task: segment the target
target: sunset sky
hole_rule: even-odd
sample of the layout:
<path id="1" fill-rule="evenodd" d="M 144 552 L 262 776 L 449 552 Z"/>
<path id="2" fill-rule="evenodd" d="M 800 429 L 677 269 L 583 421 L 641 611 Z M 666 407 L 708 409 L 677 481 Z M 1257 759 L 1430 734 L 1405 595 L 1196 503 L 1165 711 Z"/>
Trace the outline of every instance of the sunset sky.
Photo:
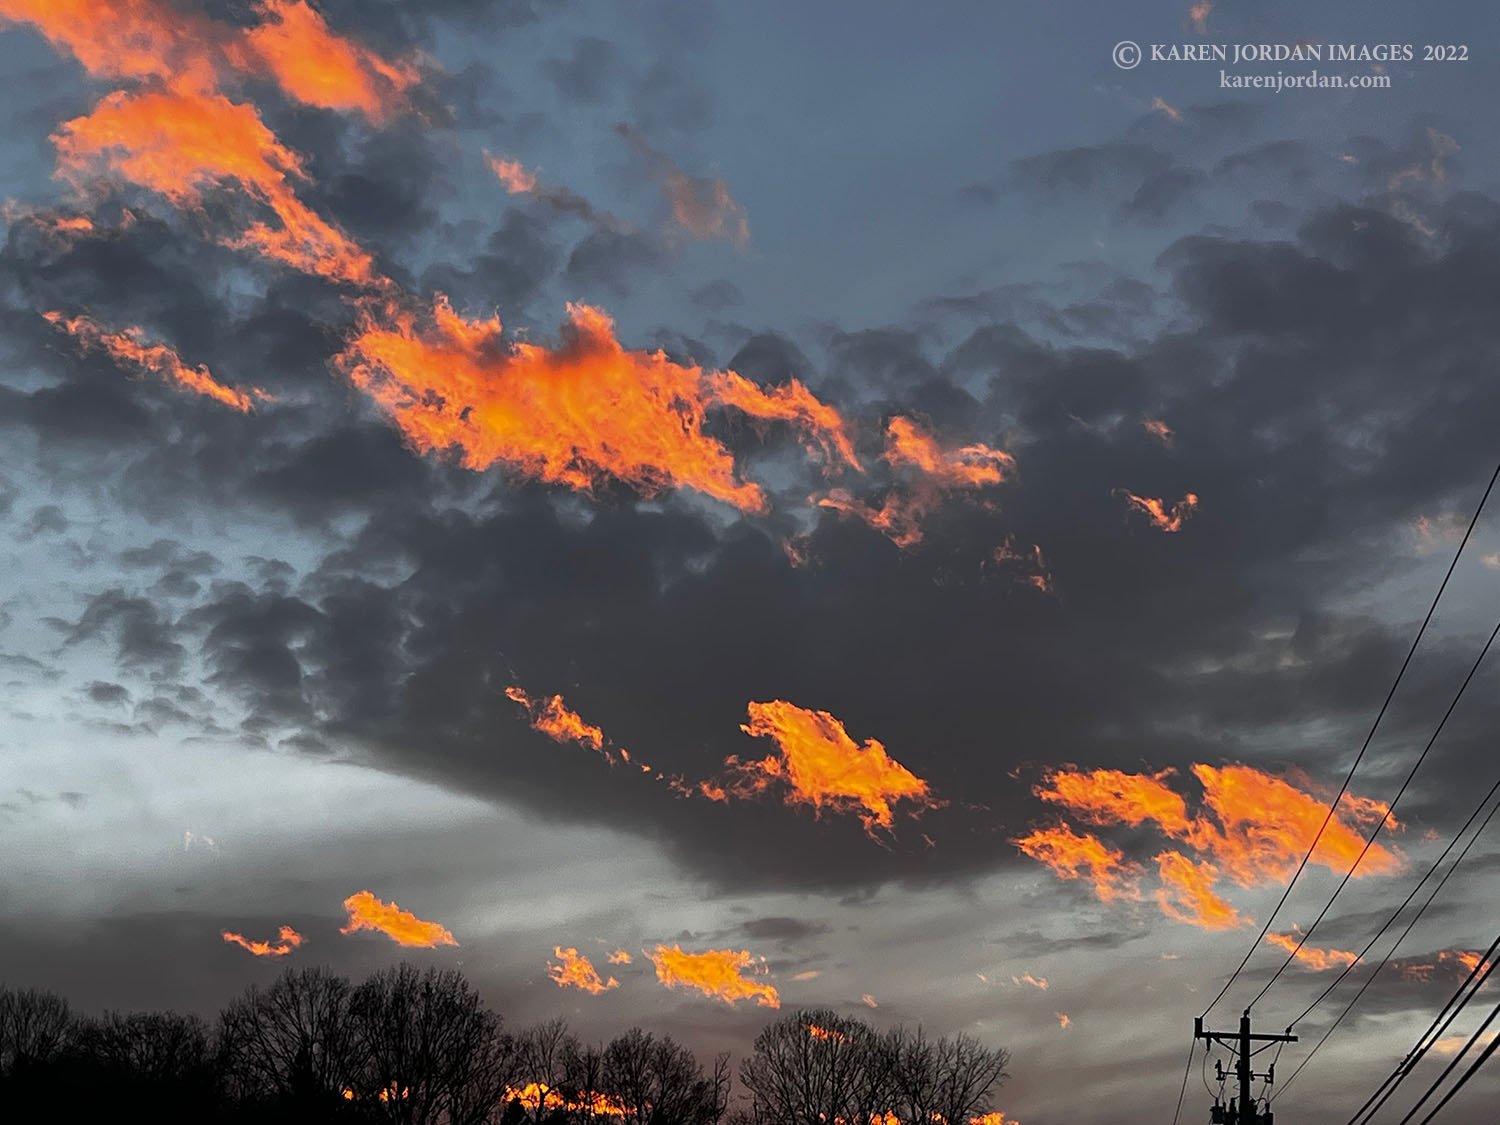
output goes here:
<path id="1" fill-rule="evenodd" d="M 402 960 L 461 969 L 515 1028 L 561 1013 L 589 1041 L 639 1025 L 739 1057 L 767 1021 L 801 1006 L 977 1037 L 1013 1056 L 996 1106 L 1021 1125 L 1170 1122 L 1196 1017 L 1251 947 L 1351 766 L 1495 467 L 1500 409 L 1500 19 L 1487 4 L 1108 3 L 462 0 L 0 0 L 6 103 L 0 183 L 0 983 L 51 987 L 84 1010 L 173 1007 L 206 1014 L 289 965 L 325 964 L 356 978 Z M 1393 704 L 1291 897 L 1209 1023 L 1229 1029 L 1310 925 L 1384 814 L 1392 817 L 1327 917 L 1254 1010 L 1258 1031 L 1284 1029 L 1371 938 L 1495 782 L 1496 672 L 1485 663 L 1397 807 L 1388 806 L 1490 633 L 1500 600 L 1500 497 L 1480 520 Z M 1274 1107 L 1286 1123 L 1344 1120 L 1401 1057 L 1500 927 L 1500 829 L 1483 836 L 1341 1026 Z M 1218 63 L 1111 62 L 1121 43 L 1414 43 L 1413 62 L 1322 64 L 1324 73 L 1390 76 L 1390 89 L 1223 90 Z M 1279 1057 L 1284 1081 L 1368 974 L 1360 964 Z M 1500 1065 L 1467 1086 L 1443 1120 L 1492 1122 Z M 1215 1058 L 1198 1052 L 1181 1120 L 1206 1121 Z M 1468 44 L 1468 62 L 1422 62 L 1423 43 Z M 1310 65 L 1262 62 L 1230 73 L 1305 73 Z"/>

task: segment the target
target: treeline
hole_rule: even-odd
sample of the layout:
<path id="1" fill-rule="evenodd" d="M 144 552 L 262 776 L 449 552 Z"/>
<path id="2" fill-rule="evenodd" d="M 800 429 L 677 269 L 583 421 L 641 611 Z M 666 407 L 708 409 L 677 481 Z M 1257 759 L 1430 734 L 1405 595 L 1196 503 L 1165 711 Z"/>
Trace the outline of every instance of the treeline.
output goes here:
<path id="1" fill-rule="evenodd" d="M 731 1113 L 729 1056 L 720 1053 L 706 1069 L 689 1048 L 636 1027 L 603 1045 L 584 1045 L 557 1019 L 512 1034 L 460 973 L 402 965 L 376 974 L 359 985 L 322 968 L 288 970 L 267 987 L 253 986 L 227 1006 L 213 1023 L 170 1011 L 79 1016 L 55 993 L 0 987 L 0 1118 L 26 1125 L 141 1114 L 161 1125 L 225 1123 L 447 1125 L 811 1125 L 922 1122 L 965 1123 L 989 1111 L 992 1092 L 1003 1078 L 1008 1055 L 964 1036 L 930 1039 L 920 1030 L 882 1031 L 827 1010 L 798 1011 L 766 1026 L 740 1068 L 741 1093 Z"/>

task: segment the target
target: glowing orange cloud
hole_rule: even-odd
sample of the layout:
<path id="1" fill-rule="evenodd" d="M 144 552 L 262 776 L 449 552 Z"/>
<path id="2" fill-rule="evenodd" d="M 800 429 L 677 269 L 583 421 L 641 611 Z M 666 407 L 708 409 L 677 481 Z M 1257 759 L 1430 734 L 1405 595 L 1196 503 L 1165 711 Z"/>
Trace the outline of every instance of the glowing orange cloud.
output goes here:
<path id="1" fill-rule="evenodd" d="M 630 1112 L 622 1102 L 597 1091 L 583 1096 L 568 1094 L 546 1084 L 533 1081 L 521 1086 L 506 1086 L 502 1095 L 502 1103 L 507 1105 L 514 1100 L 534 1113 L 543 1108 L 554 1111 L 560 1110 L 578 1112 L 587 1117 L 624 1117 Z"/>
<path id="2" fill-rule="evenodd" d="M 1430 981 L 1439 968 L 1449 969 L 1455 977 L 1466 977 L 1478 967 L 1481 973 L 1488 968 L 1488 962 L 1484 962 L 1482 953 L 1474 950 L 1451 950 L 1439 950 L 1434 961 L 1405 960 L 1397 964 L 1398 971 L 1404 979 L 1425 982 Z"/>
<path id="3" fill-rule="evenodd" d="M 257 388 L 244 392 L 230 388 L 218 382 L 205 366 L 190 367 L 170 348 L 164 345 L 146 343 L 143 331 L 137 327 L 128 327 L 118 332 L 109 332 L 87 316 L 67 317 L 57 310 L 43 313 L 45 319 L 64 330 L 84 347 L 102 350 L 116 362 L 159 375 L 171 382 L 244 413 L 251 411 L 256 400 L 267 401 L 272 397 Z"/>
<path id="4" fill-rule="evenodd" d="M 577 714 L 566 707 L 561 695 L 554 695 L 544 701 L 532 698 L 519 686 L 512 685 L 505 689 L 506 696 L 524 707 L 532 714 L 532 727 L 558 742 L 574 741 L 605 754 L 605 736 L 600 728 L 586 722 Z"/>
<path id="5" fill-rule="evenodd" d="M 357 110 L 373 121 L 381 121 L 402 104 L 402 94 L 419 79 L 410 64 L 394 63 L 331 31 L 322 16 L 303 0 L 260 0 L 254 8 L 261 21 L 244 29 L 179 10 L 163 0 L 0 0 L 0 19 L 32 24 L 57 48 L 73 55 L 93 76 L 114 79 L 170 82 L 207 92 L 224 80 L 243 75 L 273 80 L 286 95 L 303 104 L 338 110 Z"/>
<path id="6" fill-rule="evenodd" d="M 979 442 L 956 448 L 944 448 L 937 440 L 910 419 L 898 415 L 887 422 L 886 443 L 882 458 L 904 482 L 888 491 L 878 508 L 859 499 L 846 489 L 837 488 L 812 498 L 819 506 L 860 518 L 904 549 L 919 543 L 923 537 L 922 521 L 950 493 L 993 486 L 1008 480 L 1016 465 L 1012 455 Z"/>
<path id="7" fill-rule="evenodd" d="M 226 930 L 222 932 L 222 938 L 226 943 L 237 944 L 252 954 L 259 957 L 282 957 L 289 954 L 303 943 L 304 938 L 290 926 L 283 925 L 279 928 L 278 941 L 251 941 L 237 933 Z"/>
<path id="8" fill-rule="evenodd" d="M 1024 984 L 1042 990 L 1046 990 L 1050 987 L 1047 978 L 1043 977 L 1039 978 L 1029 973 L 1019 976 L 1013 975 L 1011 979 L 1014 984 L 1019 986 Z"/>
<path id="9" fill-rule="evenodd" d="M 1481 973 L 1488 967 L 1489 963 L 1484 961 L 1482 952 L 1471 950 L 1443 950 L 1438 953 L 1438 959 L 1439 963 L 1453 962 L 1460 966 L 1464 974 L 1468 974 L 1478 968 Z"/>
<path id="10" fill-rule="evenodd" d="M 874 1009 L 880 1007 L 873 995 L 866 993 L 861 996 L 862 1002 L 868 1007 Z"/>
<path id="11" fill-rule="evenodd" d="M 1189 24 L 1197 34 L 1204 35 L 1208 33 L 1207 20 L 1213 8 L 1212 0 L 1197 0 L 1189 7 L 1187 15 Z"/>
<path id="12" fill-rule="evenodd" d="M 499 157 L 486 152 L 485 156 L 489 167 L 510 194 L 526 196 L 544 204 L 561 213 L 572 215 L 611 231 L 624 232 L 630 229 L 629 224 L 607 212 L 596 209 L 588 200 L 567 188 L 542 184 L 537 175 L 518 161 Z"/>
<path id="13" fill-rule="evenodd" d="M 1014 469 L 1014 457 L 979 442 L 954 449 L 945 449 L 930 435 L 909 418 L 897 416 L 890 419 L 887 425 L 887 445 L 883 458 L 894 466 L 909 465 L 921 471 L 930 480 L 946 487 L 982 487 L 1002 483 Z"/>
<path id="14" fill-rule="evenodd" d="M 725 762 L 734 780 L 729 790 L 741 798 L 757 794 L 776 784 L 784 785 L 786 804 L 811 804 L 819 815 L 825 807 L 838 811 L 857 811 L 867 832 L 893 829 L 892 802 L 909 801 L 919 809 L 939 806 L 926 783 L 892 758 L 879 741 L 870 738 L 861 746 L 850 737 L 841 722 L 828 712 L 808 710 L 782 700 L 748 704 L 749 722 L 740 728 L 748 735 L 773 739 L 779 751 L 761 760 L 744 762 L 733 756 Z"/>
<path id="15" fill-rule="evenodd" d="M 1232 929 L 1250 922 L 1213 890 L 1218 871 L 1211 863 L 1196 862 L 1176 851 L 1165 851 L 1156 857 L 1162 886 L 1156 891 L 1156 900 L 1163 913 L 1168 917 L 1210 930 Z"/>
<path id="16" fill-rule="evenodd" d="M 535 174 L 528 170 L 519 162 L 486 154 L 489 166 L 511 194 L 530 194 L 538 190 L 539 182 Z"/>
<path id="17" fill-rule="evenodd" d="M 615 128 L 648 162 L 660 181 L 676 228 L 698 240 L 725 239 L 742 250 L 750 236 L 747 217 L 743 207 L 733 198 L 724 180 L 692 177 L 683 171 L 670 156 L 653 148 L 631 127 L 622 123 Z"/>
<path id="18" fill-rule="evenodd" d="M 1072 1022 L 1070 1016 L 1064 1012 L 1056 1012 L 1054 1014 L 1059 1023 L 1061 1029 L 1065 1030 L 1069 1028 Z"/>
<path id="19" fill-rule="evenodd" d="M 206 190 L 236 186 L 255 203 L 268 210 L 276 222 L 250 221 L 241 234 L 224 242 L 233 248 L 252 248 L 264 256 L 310 274 L 361 285 L 377 283 L 371 256 L 296 198 L 291 181 L 308 179 L 300 158 L 277 139 L 252 106 L 233 103 L 222 95 L 177 83 L 166 88 L 108 94 L 88 115 L 65 122 L 54 136 L 61 173 L 81 187 L 88 176 L 101 171 L 160 194 L 180 209 L 199 210 Z"/>
<path id="20" fill-rule="evenodd" d="M 31 24 L 57 48 L 73 55 L 92 76 L 136 80 L 180 78 L 191 71 L 197 71 L 201 82 L 210 81 L 212 74 L 205 48 L 217 37 L 215 25 L 206 19 L 180 13 L 163 0 L 0 0 L 0 20 Z"/>
<path id="21" fill-rule="evenodd" d="M 710 385 L 712 398 L 715 404 L 736 409 L 754 419 L 787 422 L 803 434 L 808 448 L 832 466 L 845 466 L 857 470 L 861 468 L 844 420 L 835 408 L 819 400 L 806 386 L 794 379 L 783 385 L 766 389 L 730 370 L 714 376 Z"/>
<path id="22" fill-rule="evenodd" d="M 1224 929 L 1244 924 L 1238 913 L 1213 888 L 1219 874 L 1246 888 L 1286 880 L 1301 860 L 1328 812 L 1323 800 L 1263 771 L 1239 764 L 1218 768 L 1199 764 L 1191 769 L 1202 790 L 1202 812 L 1190 812 L 1186 799 L 1169 784 L 1173 770 L 1141 775 L 1110 769 L 1049 771 L 1034 792 L 1090 825 L 1138 827 L 1151 823 L 1168 839 L 1184 843 L 1208 858 L 1198 862 L 1173 849 L 1156 857 L 1161 885 L 1155 897 L 1165 915 L 1210 929 Z M 1341 874 L 1349 870 L 1365 845 L 1365 832 L 1389 812 L 1385 803 L 1345 793 L 1312 853 L 1311 861 Z M 1068 828 L 1043 830 L 1034 856 L 1068 878 L 1076 878 L 1082 861 L 1070 868 L 1065 861 L 1075 855 L 1087 860 L 1098 842 L 1093 836 L 1075 837 Z M 1401 856 L 1379 843 L 1372 845 L 1355 873 L 1359 877 L 1393 873 L 1401 868 Z M 1058 845 L 1048 849 L 1049 833 L 1060 832 Z"/>
<path id="23" fill-rule="evenodd" d="M 992 552 L 991 561 L 1013 571 L 1013 580 L 1023 582 L 1046 594 L 1055 593 L 1052 575 L 1047 566 L 1040 546 L 1034 544 L 1026 551 L 1018 550 L 1015 546 L 1013 536 L 1007 535 L 1003 543 Z"/>
<path id="24" fill-rule="evenodd" d="M 608 963 L 618 965 L 630 965 L 633 961 L 633 957 L 629 952 L 623 949 L 618 949 L 608 955 Z"/>
<path id="25" fill-rule="evenodd" d="M 1154 437 L 1164 445 L 1171 446 L 1174 440 L 1175 434 L 1165 421 L 1152 418 L 1142 419 L 1142 426 L 1150 436 Z M 1164 102 L 1160 104 L 1166 109 L 1171 110 Z M 1174 120 L 1180 120 L 1180 114 L 1177 114 Z M 1158 97 L 1157 102 L 1162 102 Z"/>
<path id="26" fill-rule="evenodd" d="M 843 1042 L 848 1038 L 845 1034 L 835 1029 L 829 1029 L 813 1024 L 807 1024 L 807 1030 L 810 1036 L 815 1039 Z"/>
<path id="27" fill-rule="evenodd" d="M 246 31 L 242 39 L 230 49 L 230 57 L 245 71 L 267 71 L 287 94 L 303 104 L 342 111 L 357 111 L 373 121 L 381 121 L 404 104 L 404 94 L 420 77 L 410 64 L 389 62 L 368 49 L 330 31 L 323 17 L 303 0 L 262 0 L 255 6 L 263 21 Z"/>
<path id="28" fill-rule="evenodd" d="M 92 218 L 82 214 L 63 212 L 45 208 L 29 208 L 9 199 L 0 202 L 0 221 L 9 226 L 26 228 L 37 233 L 52 247 L 62 249 L 69 248 L 83 238 L 96 232 L 97 228 Z"/>
<path id="29" fill-rule="evenodd" d="M 648 497 L 679 486 L 691 488 L 751 513 L 769 508 L 762 488 L 739 479 L 730 450 L 703 430 L 708 409 L 721 403 L 766 420 L 792 418 L 830 448 L 840 449 L 839 434 L 821 431 L 824 408 L 797 382 L 765 392 L 729 373 L 710 375 L 697 366 L 674 363 L 662 352 L 627 351 L 616 339 L 611 318 L 591 306 L 570 305 L 559 348 L 507 341 L 497 317 L 471 321 L 454 312 L 442 297 L 422 319 L 392 303 L 366 304 L 359 331 L 337 362 L 352 381 L 384 407 L 417 451 L 457 451 L 464 467 L 479 471 L 501 462 L 524 475 L 587 493 L 611 480 L 622 481 Z"/>
<path id="30" fill-rule="evenodd" d="M 598 972 L 588 958 L 579 954 L 576 948 L 565 948 L 555 947 L 555 955 L 559 960 L 557 964 L 548 963 L 548 974 L 561 988 L 574 987 L 594 995 L 619 987 L 619 981 L 612 976 L 606 980 L 601 978 Z"/>
<path id="31" fill-rule="evenodd" d="M 1072 880 L 1088 876 L 1100 901 L 1139 898 L 1134 867 L 1126 861 L 1123 852 L 1105 843 L 1091 834 L 1078 834 L 1065 824 L 1035 829 L 1026 836 L 1012 841 L 1015 846 L 1025 854 L 1049 867 L 1061 879 Z"/>
<path id="32" fill-rule="evenodd" d="M 370 930 L 382 933 L 401 946 L 431 948 L 439 945 L 459 945 L 453 935 L 439 923 L 421 920 L 411 913 L 401 909 L 395 902 L 385 903 L 367 890 L 362 890 L 344 900 L 343 905 L 348 913 L 348 923 L 339 931 L 344 934 L 351 934 L 361 930 Z"/>
<path id="33" fill-rule="evenodd" d="M 1174 533 L 1180 531 L 1184 522 L 1198 507 L 1199 499 L 1196 494 L 1189 492 L 1181 500 L 1170 505 L 1162 499 L 1138 496 L 1124 489 L 1116 489 L 1113 494 L 1122 496 L 1131 507 L 1147 515 L 1154 527 L 1165 533 Z"/>
<path id="34" fill-rule="evenodd" d="M 669 988 L 688 987 L 731 1005 L 743 999 L 754 999 L 758 1005 L 774 1009 L 780 1006 L 779 993 L 773 985 L 748 979 L 744 971 L 756 965 L 757 959 L 747 951 L 711 950 L 696 954 L 684 952 L 679 945 L 668 946 L 659 944 L 648 955 L 655 967 L 658 980 Z"/>
<path id="35" fill-rule="evenodd" d="M 1059 770 L 1049 772 L 1035 791 L 1037 797 L 1066 807 L 1086 822 L 1097 825 L 1123 824 L 1135 827 L 1148 820 L 1157 822 L 1168 835 L 1185 835 L 1191 827 L 1185 800 L 1164 783 L 1174 771 L 1166 770 L 1154 775 L 1133 774 L 1111 769 L 1098 769 L 1086 772 Z"/>
<path id="36" fill-rule="evenodd" d="M 1192 771 L 1204 789 L 1204 804 L 1215 814 L 1221 829 L 1201 820 L 1194 825 L 1190 841 L 1201 850 L 1210 850 L 1231 879 L 1245 887 L 1255 887 L 1269 881 L 1285 881 L 1301 860 L 1327 814 L 1327 803 L 1283 780 L 1246 766 L 1214 767 L 1196 764 Z M 1346 793 L 1334 817 L 1330 819 L 1310 860 L 1340 874 L 1351 869 L 1366 841 L 1358 827 L 1372 827 L 1389 809 L 1380 802 Z M 1371 846 L 1355 872 L 1356 877 L 1392 874 L 1402 869 L 1402 857 L 1377 842 Z M 1387 826 L 1397 830 L 1401 824 L 1390 817 Z"/>
<path id="37" fill-rule="evenodd" d="M 1295 927 L 1290 933 L 1269 932 L 1266 936 L 1266 942 L 1294 955 L 1296 960 L 1314 971 L 1322 971 L 1351 965 L 1359 958 L 1357 953 L 1329 948 L 1318 948 L 1304 945 L 1299 949 L 1298 944 L 1301 939 L 1300 930 Z"/>
<path id="38" fill-rule="evenodd" d="M 1153 98 L 1152 105 L 1152 110 L 1161 113 L 1175 123 L 1181 123 L 1184 115 L 1177 109 L 1158 96 Z M 1144 424 L 1150 432 L 1159 437 L 1165 442 L 1170 443 L 1170 430 L 1166 428 L 1164 423 L 1148 419 Z M 1157 433 L 1152 426 L 1159 426 L 1166 433 Z"/>

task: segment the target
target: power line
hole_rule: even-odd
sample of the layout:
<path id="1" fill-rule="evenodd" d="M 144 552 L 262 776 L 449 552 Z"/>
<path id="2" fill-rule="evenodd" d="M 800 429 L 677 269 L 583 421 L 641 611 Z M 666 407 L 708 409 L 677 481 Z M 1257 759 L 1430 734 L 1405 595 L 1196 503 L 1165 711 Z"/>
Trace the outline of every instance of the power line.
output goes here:
<path id="1" fill-rule="evenodd" d="M 1301 950 L 1333 905 L 1370 849 L 1432 749 L 1467 688 L 1473 680 L 1500 631 L 1500 622 L 1497 622 L 1438 724 L 1392 800 L 1386 807 L 1360 852 L 1335 889 L 1332 895 L 1282 964 L 1273 974 L 1251 1002 L 1251 1008 L 1262 999 Z"/>
<path id="2" fill-rule="evenodd" d="M 1247 965 L 1270 929 L 1276 916 L 1285 904 L 1295 883 L 1305 869 L 1365 755 L 1411 661 L 1491 493 L 1500 477 L 1500 463 L 1496 468 L 1476 508 L 1462 539 L 1391 687 L 1367 735 L 1338 792 L 1330 803 L 1322 823 L 1259 934 L 1251 944 L 1242 960 L 1202 1014 L 1204 1018 L 1224 996 Z"/>
<path id="3" fill-rule="evenodd" d="M 1183 1104 L 1186 1090 L 1191 1071 L 1191 1062 L 1196 1049 L 1196 1039 L 1191 1042 L 1178 1099 L 1176 1105 L 1173 1118 L 1173 1125 L 1178 1125 L 1179 1119 Z M 1207 1054 L 1208 1048 L 1205 1044 L 1205 1051 Z"/>
<path id="4" fill-rule="evenodd" d="M 1443 1098 L 1423 1120 L 1421 1125 L 1427 1125 L 1447 1103 L 1474 1075 L 1493 1054 L 1500 1045 L 1500 1036 L 1495 1036 L 1481 1054 Z M 1500 1013 L 1500 1004 L 1495 1010 Z"/>
<path id="5" fill-rule="evenodd" d="M 1497 1003 L 1485 1020 L 1473 1033 L 1463 1047 L 1407 1114 L 1397 1125 L 1407 1125 L 1426 1101 L 1436 1090 L 1500 1014 L 1500 1003 Z M 1482 1053 L 1426 1117 L 1422 1118 L 1422 1125 L 1426 1125 L 1473 1075 L 1494 1052 L 1496 1044 L 1500 1042 L 1500 1036 L 1496 1036 Z"/>
<path id="6" fill-rule="evenodd" d="M 1412 1072 L 1416 1066 L 1488 980 L 1496 965 L 1494 958 L 1500 947 L 1500 933 L 1471 971 L 1468 976 L 1455 990 L 1442 1009 L 1419 1038 L 1415 1046 L 1349 1120 L 1345 1125 L 1354 1125 L 1358 1122 L 1367 1123 L 1380 1109 Z"/>
<path id="7" fill-rule="evenodd" d="M 1500 808 L 1499 802 L 1493 806 L 1429 895 L 1413 916 L 1386 954 L 1375 966 L 1358 990 L 1318 1041 L 1277 1091 L 1276 1098 L 1294 1081 L 1357 1003 L 1383 969 L 1458 867 Z M 1289 1026 L 1294 1026 L 1320 1004 L 1346 977 L 1412 900 L 1416 893 L 1438 868 L 1483 809 L 1500 789 L 1500 779 L 1497 779 L 1449 844 L 1360 953 Z"/>

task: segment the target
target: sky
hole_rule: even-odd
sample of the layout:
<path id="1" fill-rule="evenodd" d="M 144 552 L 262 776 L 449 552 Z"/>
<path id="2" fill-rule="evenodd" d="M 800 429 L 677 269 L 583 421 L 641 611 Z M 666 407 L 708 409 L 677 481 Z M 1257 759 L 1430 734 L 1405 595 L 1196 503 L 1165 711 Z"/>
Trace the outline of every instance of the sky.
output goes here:
<path id="1" fill-rule="evenodd" d="M 295 0 L 0 0 L 0 57 L 6 70 L 0 268 L 0 976 L 60 991 L 82 1010 L 173 1007 L 207 1014 L 290 965 L 327 964 L 356 978 L 404 959 L 463 970 L 514 1028 L 561 1013 L 586 1040 L 640 1025 L 740 1057 L 766 1022 L 802 1006 L 973 1036 L 1012 1054 L 995 1106 L 1023 1125 L 1170 1119 L 1194 1021 L 1253 949 L 1207 1024 L 1229 1028 L 1252 1000 L 1257 1029 L 1282 1030 L 1350 963 L 1463 825 L 1494 777 L 1495 671 L 1484 663 L 1397 803 L 1392 802 L 1489 634 L 1500 588 L 1500 520 L 1484 510 L 1394 700 L 1283 909 L 1271 912 L 1356 758 L 1494 470 L 1500 283 L 1497 15 L 1480 3 L 890 3 Z M 1298 1024 L 1271 1091 L 1285 1121 L 1342 1120 L 1386 1074 L 1494 937 L 1500 849 L 1484 835 L 1294 1084 L 1285 1080 L 1370 975 L 1365 962 Z M 1411 44 L 1411 61 L 1154 62 L 1149 45 Z M 1314 71 L 1389 87 L 1256 89 L 1222 78 Z M 1486 1122 L 1498 1079 L 1483 1073 L 1444 1112 L 1455 1123 Z M 1206 1121 L 1216 1059 L 1198 1050 L 1181 1119 Z M 1277 973 L 1378 824 L 1383 828 L 1298 956 Z M 1424 44 L 1467 46 L 1467 60 L 1424 61 Z M 1112 61 L 1124 41 L 1148 47 L 1138 67 Z"/>

